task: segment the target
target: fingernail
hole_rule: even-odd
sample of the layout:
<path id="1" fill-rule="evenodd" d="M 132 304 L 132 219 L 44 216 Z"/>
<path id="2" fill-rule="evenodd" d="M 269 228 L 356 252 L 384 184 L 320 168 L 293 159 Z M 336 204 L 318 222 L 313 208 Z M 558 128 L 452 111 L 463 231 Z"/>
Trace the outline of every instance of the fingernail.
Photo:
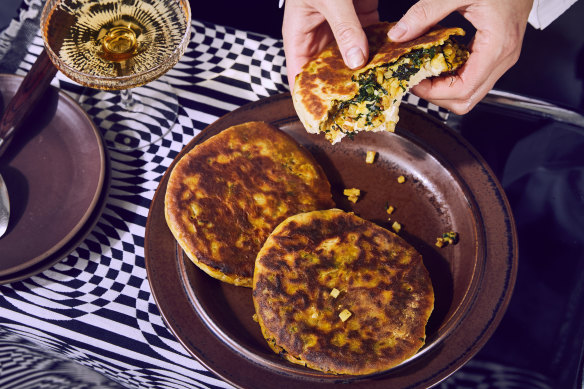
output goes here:
<path id="1" fill-rule="evenodd" d="M 400 21 L 398 23 L 391 28 L 388 34 L 389 38 L 392 40 L 397 40 L 403 36 L 407 31 L 407 26 L 406 24 Z"/>
<path id="2" fill-rule="evenodd" d="M 361 49 L 357 47 L 352 47 L 354 48 L 349 49 L 346 54 L 347 60 L 347 64 L 349 68 L 354 69 L 359 67 L 363 65 L 365 61 L 364 55 Z"/>

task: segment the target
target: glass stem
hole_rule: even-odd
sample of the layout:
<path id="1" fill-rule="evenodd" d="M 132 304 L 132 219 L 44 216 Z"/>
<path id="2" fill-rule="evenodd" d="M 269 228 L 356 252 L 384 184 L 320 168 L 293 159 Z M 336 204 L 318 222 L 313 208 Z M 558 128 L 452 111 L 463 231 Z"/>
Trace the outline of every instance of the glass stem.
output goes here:
<path id="1" fill-rule="evenodd" d="M 132 112 L 136 104 L 136 102 L 133 97 L 131 89 L 123 89 L 120 91 L 121 97 L 121 105 L 124 110 Z"/>

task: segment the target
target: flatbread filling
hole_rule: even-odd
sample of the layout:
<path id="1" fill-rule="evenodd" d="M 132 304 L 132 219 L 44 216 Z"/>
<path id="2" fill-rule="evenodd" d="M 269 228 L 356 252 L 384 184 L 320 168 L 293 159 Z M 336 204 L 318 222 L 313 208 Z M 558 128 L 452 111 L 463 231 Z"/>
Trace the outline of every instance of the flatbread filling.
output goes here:
<path id="1" fill-rule="evenodd" d="M 352 82 L 357 82 L 359 86 L 358 92 L 352 99 L 334 102 L 327 118 L 321 125 L 320 131 L 324 132 L 326 137 L 333 144 L 345 135 L 352 138 L 357 131 L 393 131 L 398 120 L 398 108 L 405 93 L 412 87 L 424 79 L 454 70 L 467 60 L 468 53 L 464 48 L 449 38 L 442 45 L 412 50 L 394 62 L 372 68 L 352 78 Z"/>

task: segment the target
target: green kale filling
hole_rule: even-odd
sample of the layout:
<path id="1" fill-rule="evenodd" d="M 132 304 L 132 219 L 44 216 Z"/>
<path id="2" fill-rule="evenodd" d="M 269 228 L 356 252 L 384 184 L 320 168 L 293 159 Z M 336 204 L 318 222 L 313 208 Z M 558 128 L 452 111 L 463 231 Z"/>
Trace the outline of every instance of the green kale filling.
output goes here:
<path id="1" fill-rule="evenodd" d="M 358 83 L 359 87 L 358 92 L 354 98 L 339 103 L 336 111 L 333 117 L 331 129 L 343 132 L 347 135 L 354 135 L 353 133 L 344 131 L 335 121 L 337 115 L 350 105 L 354 104 L 356 105 L 365 101 L 367 105 L 368 111 L 366 114 L 359 114 L 354 118 L 357 120 L 364 116 L 366 117 L 366 125 L 371 125 L 374 119 L 382 114 L 383 108 L 381 101 L 383 95 L 388 95 L 388 91 L 378 82 L 376 75 L 379 68 L 383 69 L 384 73 L 388 72 L 389 68 L 394 66 L 398 61 L 395 62 L 372 69 L 362 74 L 356 80 L 353 76 L 353 81 Z M 403 61 L 402 58 L 410 58 L 409 62 L 399 64 L 395 70 L 392 70 L 392 78 L 397 78 L 400 82 L 400 86 L 405 93 L 407 82 L 411 77 L 417 73 L 425 62 L 433 58 L 442 51 L 443 46 L 435 46 L 435 47 L 416 49 L 401 57 L 399 61 Z M 450 42 L 446 40 L 445 44 Z"/>

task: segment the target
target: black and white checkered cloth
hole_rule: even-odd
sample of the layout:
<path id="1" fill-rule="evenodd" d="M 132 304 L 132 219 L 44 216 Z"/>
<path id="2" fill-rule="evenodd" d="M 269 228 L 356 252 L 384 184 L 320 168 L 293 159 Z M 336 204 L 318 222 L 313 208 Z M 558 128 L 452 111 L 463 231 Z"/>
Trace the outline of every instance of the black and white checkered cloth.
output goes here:
<path id="1" fill-rule="evenodd" d="M 73 252 L 49 270 L 25 280 L 0 286 L 0 388 L 226 388 L 231 386 L 212 374 L 188 354 L 167 328 L 155 303 L 146 276 L 144 253 L 144 234 L 150 202 L 165 171 L 182 148 L 207 125 L 244 104 L 287 90 L 282 42 L 272 38 L 221 26 L 193 21 L 192 39 L 183 58 L 165 77 L 177 91 L 180 105 L 178 122 L 164 138 L 145 149 L 124 153 L 111 151 L 111 185 L 105 209 L 95 228 Z M 20 12 L 8 29 L 0 34 L 0 71 L 25 75 L 43 48 L 38 29 L 38 17 L 43 5 L 37 0 L 26 0 Z M 511 376 L 515 382 L 530 382 L 534 388 L 549 388 L 539 375 L 497 365 L 472 362 L 441 385 L 441 388 L 475 387 L 472 383 L 482 382 L 481 388 L 512 387 L 498 385 Z M 79 100 L 83 89 L 58 72 L 53 84 Z M 406 101 L 444 119 L 446 112 L 409 94 Z"/>

